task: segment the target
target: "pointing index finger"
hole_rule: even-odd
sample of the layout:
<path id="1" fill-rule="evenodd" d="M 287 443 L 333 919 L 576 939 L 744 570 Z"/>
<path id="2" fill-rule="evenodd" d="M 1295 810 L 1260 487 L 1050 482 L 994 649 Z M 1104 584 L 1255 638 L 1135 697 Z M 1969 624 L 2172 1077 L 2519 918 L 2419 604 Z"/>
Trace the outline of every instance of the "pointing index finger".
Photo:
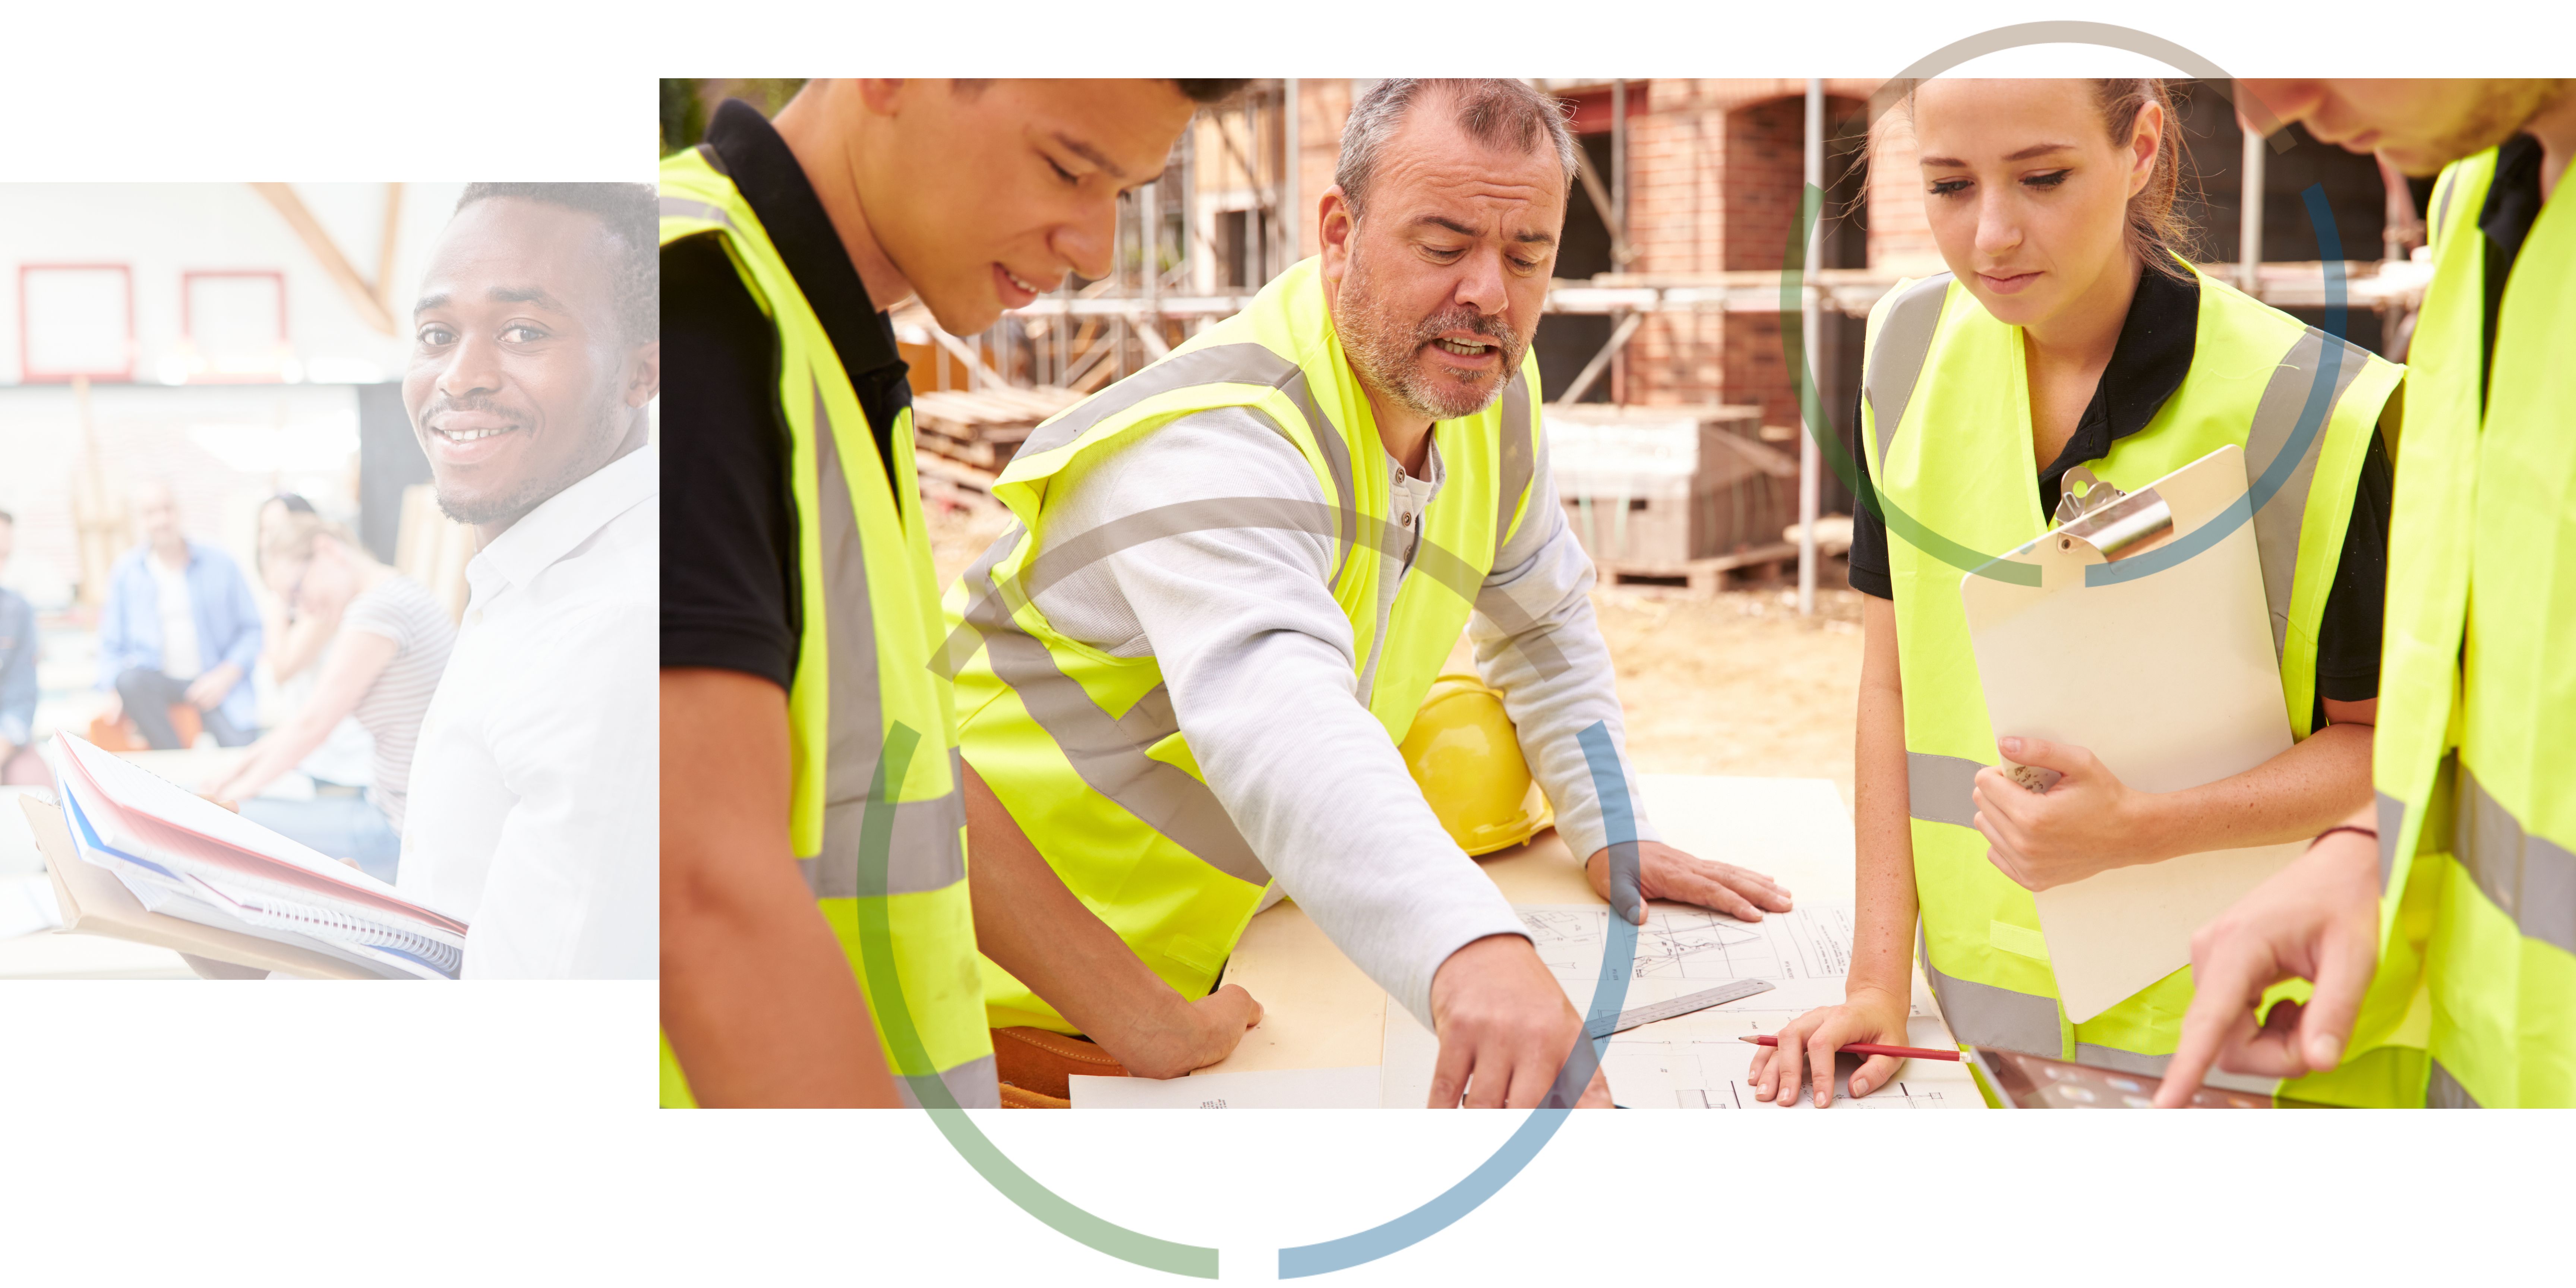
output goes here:
<path id="1" fill-rule="evenodd" d="M 2178 1047 L 2169 1063 L 2154 1102 L 2160 1107 L 2172 1108 L 2187 1105 L 2229 1036 L 2250 1017 L 2260 985 L 2255 981 L 2253 964 L 2247 954 L 2222 948 L 2203 971 L 2195 967 L 2195 994 L 2185 1016 Z"/>

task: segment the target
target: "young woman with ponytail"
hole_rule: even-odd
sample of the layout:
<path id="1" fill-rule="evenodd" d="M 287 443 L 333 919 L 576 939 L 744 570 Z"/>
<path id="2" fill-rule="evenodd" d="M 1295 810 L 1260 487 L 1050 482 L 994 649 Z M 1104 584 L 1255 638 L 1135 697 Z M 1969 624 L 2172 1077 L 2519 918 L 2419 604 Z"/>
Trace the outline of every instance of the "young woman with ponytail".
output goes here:
<path id="1" fill-rule="evenodd" d="M 446 611 L 424 587 L 374 559 L 348 530 L 326 522 L 310 511 L 284 513 L 262 533 L 258 564 L 265 582 L 297 619 L 318 626 L 324 639 L 311 692 L 293 714 L 207 785 L 210 796 L 237 801 L 244 816 L 390 882 L 397 874 L 412 752 L 457 635 Z M 263 798 L 258 793 L 310 755 L 345 718 L 353 716 L 373 737 L 373 772 L 360 794 L 320 792 L 306 800 Z"/>
<path id="2" fill-rule="evenodd" d="M 2187 968 L 2077 1024 L 2062 1009 L 2031 894 L 2121 867 L 2219 850 L 2305 840 L 2368 801 L 2390 482 L 2378 427 L 2403 371 L 2254 300 L 2192 266 L 2192 230 L 2177 208 L 2184 160 L 2172 94 L 2157 80 L 1935 80 L 1919 85 L 1902 109 L 1917 141 L 1927 220 L 1949 273 L 1897 285 L 1872 314 L 1856 443 L 1867 481 L 1851 558 L 1851 583 L 1867 595 L 1856 765 L 1858 917 L 1846 1002 L 1801 1016 L 1752 1065 L 1759 1099 L 1829 1098 L 1836 1047 L 1853 1042 L 1906 1043 L 1916 950 L 1957 1040 L 2150 1074 L 2162 1071 L 2191 995 Z M 2081 747 L 2050 744 L 1989 725 L 1962 610 L 1957 546 L 1996 555 L 2040 536 L 2061 519 L 2062 479 L 2075 466 L 2130 492 L 2228 443 L 2243 447 L 2252 474 L 2294 449 L 2303 459 L 2257 516 L 2290 722 L 2299 739 L 2289 751 L 2245 773 L 2189 791 L 2150 794 L 2127 787 Z M 2318 378 L 2335 392 L 2323 422 L 2302 444 L 2290 430 Z M 1891 1081 L 1897 1061 L 1873 1056 L 1849 1078 L 1853 1096 Z M 2062 775 L 2043 793 L 2003 774 L 2003 765 L 2041 766 Z M 2121 701 L 2122 677 L 2103 674 L 2101 701 Z"/>

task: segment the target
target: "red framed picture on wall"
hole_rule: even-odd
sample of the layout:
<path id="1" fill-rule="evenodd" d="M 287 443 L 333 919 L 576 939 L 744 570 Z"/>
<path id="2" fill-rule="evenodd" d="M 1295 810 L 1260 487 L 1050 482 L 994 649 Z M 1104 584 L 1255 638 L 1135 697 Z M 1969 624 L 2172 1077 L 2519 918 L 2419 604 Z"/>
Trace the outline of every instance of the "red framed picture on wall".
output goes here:
<path id="1" fill-rule="evenodd" d="M 18 275 L 18 312 L 21 379 L 28 383 L 64 383 L 80 377 L 99 382 L 132 382 L 138 356 L 131 266 L 120 263 L 21 264 Z"/>
<path id="2" fill-rule="evenodd" d="M 293 353 L 288 338 L 286 277 L 280 270 L 189 270 L 181 273 L 181 308 L 183 345 L 190 381 L 258 382 L 279 380 Z"/>

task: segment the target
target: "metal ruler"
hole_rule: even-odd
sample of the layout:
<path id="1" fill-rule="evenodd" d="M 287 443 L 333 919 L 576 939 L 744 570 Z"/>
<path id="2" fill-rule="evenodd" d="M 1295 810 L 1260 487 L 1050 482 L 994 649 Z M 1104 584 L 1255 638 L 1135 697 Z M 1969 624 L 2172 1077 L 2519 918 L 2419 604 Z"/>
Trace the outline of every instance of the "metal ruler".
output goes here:
<path id="1" fill-rule="evenodd" d="M 1757 979 L 1737 981 L 1710 989 L 1624 1011 L 1606 1029 L 1596 1024 L 1589 1029 L 1590 1035 L 1596 1039 L 1653 1023 L 1739 1000 L 1772 990 L 1774 986 L 1771 982 Z"/>

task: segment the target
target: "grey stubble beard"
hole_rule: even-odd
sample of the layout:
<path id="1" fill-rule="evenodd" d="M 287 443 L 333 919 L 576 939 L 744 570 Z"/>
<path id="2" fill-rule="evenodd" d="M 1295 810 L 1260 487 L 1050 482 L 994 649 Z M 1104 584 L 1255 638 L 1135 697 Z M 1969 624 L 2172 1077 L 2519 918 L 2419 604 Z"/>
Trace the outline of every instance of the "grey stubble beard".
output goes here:
<path id="1" fill-rule="evenodd" d="M 1390 317 L 1368 305 L 1372 297 L 1367 258 L 1355 248 L 1350 267 L 1337 298 L 1336 321 L 1348 362 L 1367 384 L 1409 409 L 1436 422 L 1477 414 L 1493 404 L 1525 356 L 1529 341 L 1500 317 L 1488 317 L 1454 305 L 1416 323 Z M 1421 348 L 1448 330 L 1471 330 L 1500 344 L 1503 360 L 1490 380 L 1479 389 L 1463 395 L 1447 393 L 1423 373 L 1418 356 Z"/>

